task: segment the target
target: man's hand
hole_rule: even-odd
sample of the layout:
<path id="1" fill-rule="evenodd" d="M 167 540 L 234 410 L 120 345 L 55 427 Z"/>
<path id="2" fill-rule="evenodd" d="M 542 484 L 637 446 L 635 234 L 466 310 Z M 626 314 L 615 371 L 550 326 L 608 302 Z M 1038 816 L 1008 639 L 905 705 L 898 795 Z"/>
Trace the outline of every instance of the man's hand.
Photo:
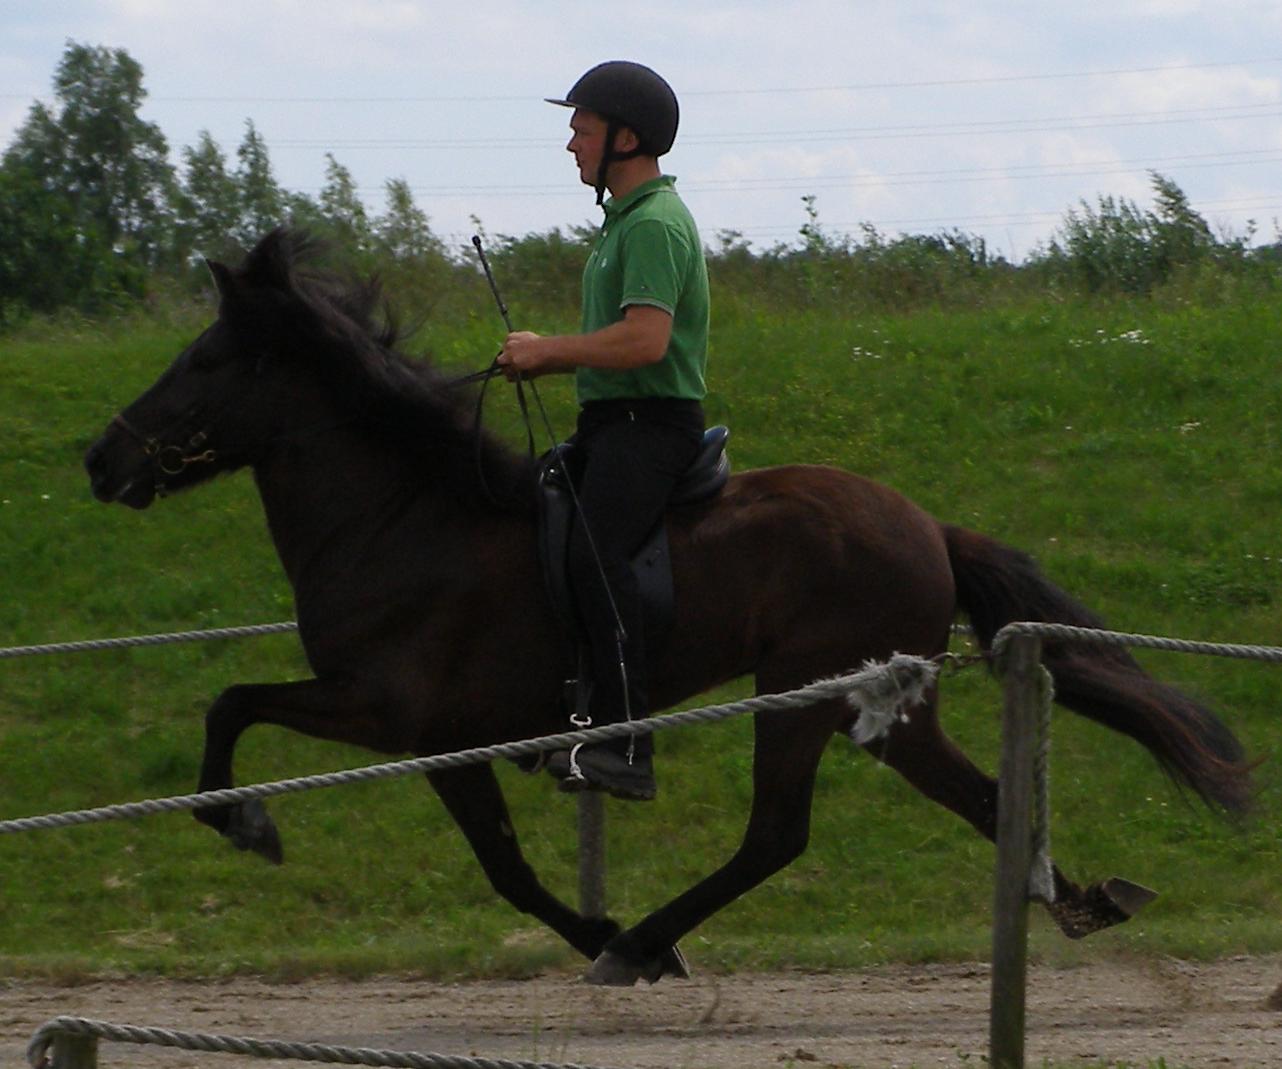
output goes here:
<path id="1" fill-rule="evenodd" d="M 526 331 L 516 331 L 508 334 L 496 362 L 503 368 L 505 376 L 509 381 L 514 381 L 521 374 L 531 378 L 546 370 L 546 346 L 542 337 L 534 332 Z"/>
<path id="2" fill-rule="evenodd" d="M 656 306 L 632 305 L 625 310 L 623 319 L 593 333 L 573 335 L 541 335 L 527 331 L 516 331 L 508 334 L 496 360 L 507 378 L 512 381 L 519 375 L 530 377 L 587 367 L 622 370 L 642 367 L 663 360 L 671 336 L 673 316 Z"/>

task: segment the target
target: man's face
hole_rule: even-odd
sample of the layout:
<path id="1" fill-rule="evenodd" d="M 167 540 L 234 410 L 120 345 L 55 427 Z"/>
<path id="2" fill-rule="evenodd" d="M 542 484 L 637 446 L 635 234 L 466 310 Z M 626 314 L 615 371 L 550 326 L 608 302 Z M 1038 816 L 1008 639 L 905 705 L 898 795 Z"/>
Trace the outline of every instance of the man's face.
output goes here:
<path id="1" fill-rule="evenodd" d="M 574 155 L 582 183 L 591 186 L 595 185 L 600 164 L 604 152 L 608 122 L 598 114 L 582 109 L 575 109 L 570 121 L 572 135 L 565 148 Z"/>

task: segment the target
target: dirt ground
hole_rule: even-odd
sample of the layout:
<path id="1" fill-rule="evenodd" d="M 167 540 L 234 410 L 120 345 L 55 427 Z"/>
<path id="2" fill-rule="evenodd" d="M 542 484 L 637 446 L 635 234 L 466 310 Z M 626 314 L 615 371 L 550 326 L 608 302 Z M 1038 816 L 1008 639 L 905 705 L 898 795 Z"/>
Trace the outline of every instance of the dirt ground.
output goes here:
<path id="1" fill-rule="evenodd" d="M 12 1069 L 25 1065 L 25 1047 L 35 1029 L 52 1017 L 67 1015 L 180 1030 L 458 1055 L 642 1069 L 763 1069 L 783 1066 L 924 1067 L 978 1064 L 987 1047 L 989 980 L 986 964 L 875 968 L 841 973 L 705 976 L 627 989 L 598 988 L 558 975 L 523 981 L 440 983 L 387 979 L 361 982 L 317 981 L 284 985 L 245 980 L 208 983 L 145 981 L 102 982 L 74 987 L 0 981 L 0 1067 Z M 1160 1057 L 1171 1067 L 1282 1068 L 1282 1009 L 1269 1006 L 1282 981 L 1282 955 L 1198 964 L 1173 961 L 1092 964 L 1062 969 L 1036 966 L 1030 973 L 1027 1054 L 1030 1067 L 1046 1059 L 1079 1062 L 1125 1060 L 1144 1066 Z M 303 1064 L 103 1042 L 99 1054 L 102 1069 L 130 1066 L 172 1069 L 240 1064 L 279 1067 Z"/>

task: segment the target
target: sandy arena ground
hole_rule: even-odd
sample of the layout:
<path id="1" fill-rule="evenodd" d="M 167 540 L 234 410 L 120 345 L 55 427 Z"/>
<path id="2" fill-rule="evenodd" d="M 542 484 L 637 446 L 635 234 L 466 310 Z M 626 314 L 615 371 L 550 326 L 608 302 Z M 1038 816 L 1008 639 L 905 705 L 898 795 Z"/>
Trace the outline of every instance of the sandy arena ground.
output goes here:
<path id="1" fill-rule="evenodd" d="M 621 990 L 588 986 L 567 975 L 523 981 L 436 983 L 390 979 L 351 983 L 335 981 L 273 984 L 244 980 L 209 983 L 145 981 L 103 982 L 75 987 L 0 981 L 0 1067 L 21 1069 L 27 1040 L 39 1025 L 58 1015 L 91 1017 L 120 1024 L 421 1052 L 644 1069 L 764 1069 L 783 1066 L 924 1067 L 977 1064 L 987 1048 L 988 968 L 979 964 L 879 968 L 841 973 L 705 976 Z M 1232 1066 L 1236 1069 L 1282 1068 L 1282 1009 L 1268 1005 L 1282 982 L 1282 955 L 1196 964 L 1175 961 L 1095 964 L 1065 969 L 1036 967 L 1029 978 L 1028 1064 L 1039 1067 L 1044 1059 L 1072 1061 L 1127 1060 L 1144 1067 L 1161 1056 L 1171 1069 Z M 102 1069 L 130 1066 L 170 1069 L 245 1065 L 280 1067 L 306 1064 L 103 1042 L 99 1050 Z"/>

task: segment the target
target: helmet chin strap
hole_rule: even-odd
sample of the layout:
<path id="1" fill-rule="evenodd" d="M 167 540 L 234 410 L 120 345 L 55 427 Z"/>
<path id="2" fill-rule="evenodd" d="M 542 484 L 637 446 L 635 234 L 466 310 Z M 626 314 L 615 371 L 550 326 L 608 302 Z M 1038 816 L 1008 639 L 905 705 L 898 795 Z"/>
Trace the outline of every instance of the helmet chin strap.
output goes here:
<path id="1" fill-rule="evenodd" d="M 608 119 L 604 149 L 598 168 L 595 182 L 596 200 L 597 206 L 602 206 L 607 188 L 607 173 L 610 166 L 614 161 L 630 159 L 643 154 L 643 149 L 640 145 L 626 152 L 620 152 L 615 149 L 615 141 L 619 130 L 623 128 L 624 124 L 614 119 Z"/>

